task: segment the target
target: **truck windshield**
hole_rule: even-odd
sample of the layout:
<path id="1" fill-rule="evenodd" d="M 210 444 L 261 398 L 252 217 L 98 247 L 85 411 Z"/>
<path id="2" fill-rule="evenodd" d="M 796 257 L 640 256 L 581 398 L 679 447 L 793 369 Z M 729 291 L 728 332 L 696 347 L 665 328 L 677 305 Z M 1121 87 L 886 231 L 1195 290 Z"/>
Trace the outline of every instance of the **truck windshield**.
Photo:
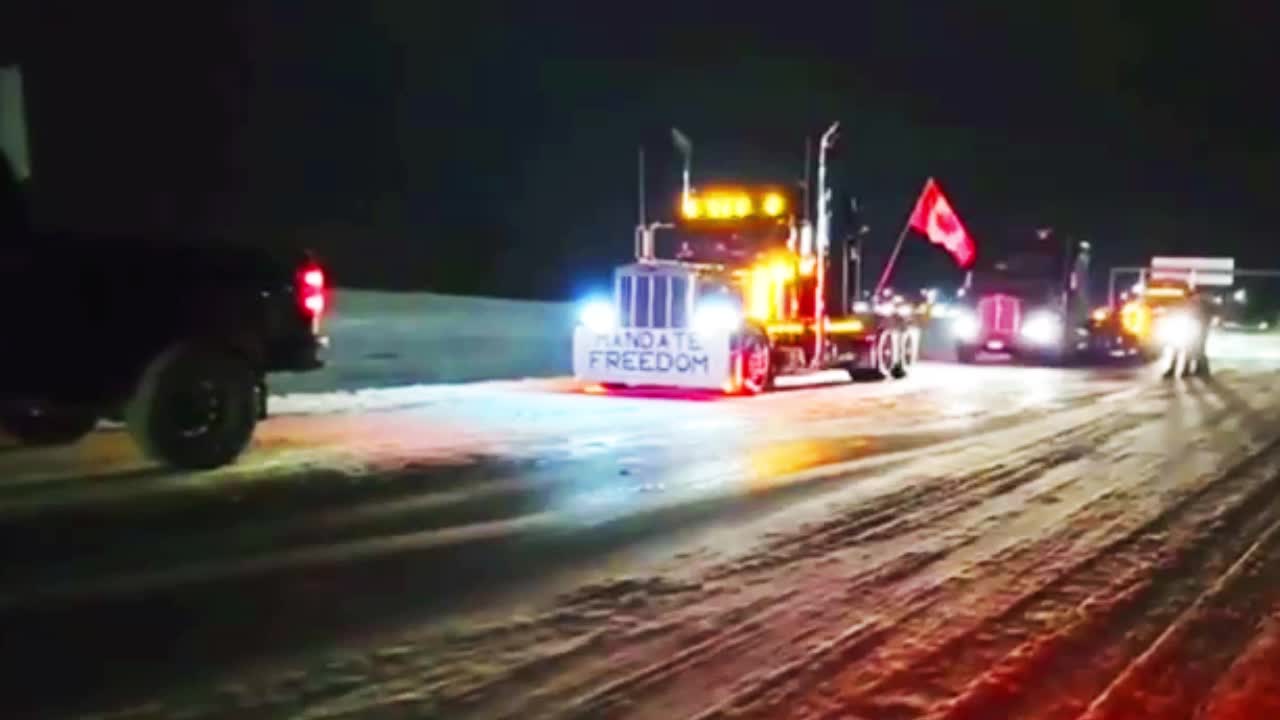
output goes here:
<path id="1" fill-rule="evenodd" d="M 1028 297 L 1046 295 L 1061 287 L 1061 273 L 1060 258 L 1050 253 L 1033 253 L 1029 252 L 1011 255 L 973 271 L 971 286 L 976 293 L 1004 293 Z"/>
<path id="2" fill-rule="evenodd" d="M 656 253 L 662 258 L 739 267 L 752 264 L 760 254 L 786 246 L 790 231 L 786 226 L 771 225 L 736 225 L 729 227 L 680 227 L 669 233 L 658 235 Z"/>

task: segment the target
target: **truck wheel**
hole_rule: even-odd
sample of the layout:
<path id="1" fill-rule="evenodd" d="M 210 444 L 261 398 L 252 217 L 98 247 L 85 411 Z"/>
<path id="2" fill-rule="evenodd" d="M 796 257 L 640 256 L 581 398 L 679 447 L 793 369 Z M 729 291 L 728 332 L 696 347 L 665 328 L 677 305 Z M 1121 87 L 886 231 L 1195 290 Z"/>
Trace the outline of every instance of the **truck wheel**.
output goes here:
<path id="1" fill-rule="evenodd" d="M 888 331 L 881 334 L 877 339 L 876 356 L 876 366 L 882 377 L 887 378 L 901 378 L 905 373 L 901 371 L 900 362 L 900 341 L 897 332 Z"/>
<path id="2" fill-rule="evenodd" d="M 36 446 L 70 444 L 81 439 L 95 428 L 98 418 L 94 412 L 76 409 L 33 407 L 17 407 L 0 410 L 0 428 L 22 444 Z"/>
<path id="3" fill-rule="evenodd" d="M 767 333 L 753 328 L 748 330 L 744 336 L 741 352 L 743 366 L 742 389 L 749 394 L 758 394 L 773 389 L 775 372 L 772 361 L 772 350 Z"/>
<path id="4" fill-rule="evenodd" d="M 971 364 L 975 362 L 977 352 L 975 346 L 967 345 L 957 345 L 955 349 L 957 360 L 963 364 Z"/>
<path id="5" fill-rule="evenodd" d="M 138 444 L 148 456 L 183 469 L 212 469 L 233 461 L 247 446 L 257 421 L 256 375 L 245 361 L 227 352 L 199 344 L 181 344 L 167 350 L 151 362 L 125 409 L 126 424 Z"/>
<path id="6" fill-rule="evenodd" d="M 891 372 L 892 376 L 899 379 L 904 378 L 915 363 L 918 355 L 918 341 L 916 333 L 909 330 L 898 335 L 898 360 Z"/>

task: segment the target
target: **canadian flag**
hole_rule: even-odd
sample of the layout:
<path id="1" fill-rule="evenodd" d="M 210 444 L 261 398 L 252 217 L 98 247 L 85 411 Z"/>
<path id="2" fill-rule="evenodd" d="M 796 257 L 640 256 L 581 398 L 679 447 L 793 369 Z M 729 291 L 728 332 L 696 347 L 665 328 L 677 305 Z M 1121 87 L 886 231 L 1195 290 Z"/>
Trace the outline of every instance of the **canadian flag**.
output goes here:
<path id="1" fill-rule="evenodd" d="M 976 247 L 974 241 L 967 232 L 934 179 L 929 177 L 909 219 L 909 227 L 919 231 L 927 236 L 930 241 L 943 247 L 950 253 L 961 268 L 969 268 L 976 258 Z"/>

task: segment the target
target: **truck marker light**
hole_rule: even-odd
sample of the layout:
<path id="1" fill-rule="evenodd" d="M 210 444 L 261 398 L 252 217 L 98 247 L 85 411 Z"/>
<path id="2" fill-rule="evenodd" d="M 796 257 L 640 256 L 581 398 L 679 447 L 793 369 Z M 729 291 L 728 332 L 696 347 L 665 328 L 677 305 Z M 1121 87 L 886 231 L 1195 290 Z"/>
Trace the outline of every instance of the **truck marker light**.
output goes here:
<path id="1" fill-rule="evenodd" d="M 688 197 L 683 199 L 682 204 L 682 212 L 683 216 L 689 219 L 698 219 L 701 215 L 701 205 L 696 198 Z"/>
<path id="2" fill-rule="evenodd" d="M 805 330 L 805 326 L 801 323 L 775 323 L 767 325 L 767 331 L 771 334 L 802 334 Z"/>
<path id="3" fill-rule="evenodd" d="M 845 319 L 847 320 L 827 321 L 826 328 L 829 332 L 836 333 L 857 333 L 864 330 L 864 325 L 860 320 L 854 319 Z"/>
<path id="4" fill-rule="evenodd" d="M 776 217 L 782 214 L 785 209 L 785 200 L 779 193 L 769 193 L 764 196 L 762 203 L 762 208 L 765 215 L 772 217 Z"/>

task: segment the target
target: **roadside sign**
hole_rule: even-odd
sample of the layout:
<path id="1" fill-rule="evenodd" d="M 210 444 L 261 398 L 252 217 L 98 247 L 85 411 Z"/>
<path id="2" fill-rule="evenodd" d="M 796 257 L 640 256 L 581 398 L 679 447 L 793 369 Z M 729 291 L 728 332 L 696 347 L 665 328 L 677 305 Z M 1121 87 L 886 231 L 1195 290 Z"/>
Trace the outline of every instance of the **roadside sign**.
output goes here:
<path id="1" fill-rule="evenodd" d="M 1152 258 L 1151 264 L 1150 279 L 1155 281 L 1164 280 L 1174 280 L 1187 282 L 1197 286 L 1231 286 L 1234 282 L 1235 267 L 1234 258 L 1224 257 L 1184 257 L 1158 256 Z"/>

